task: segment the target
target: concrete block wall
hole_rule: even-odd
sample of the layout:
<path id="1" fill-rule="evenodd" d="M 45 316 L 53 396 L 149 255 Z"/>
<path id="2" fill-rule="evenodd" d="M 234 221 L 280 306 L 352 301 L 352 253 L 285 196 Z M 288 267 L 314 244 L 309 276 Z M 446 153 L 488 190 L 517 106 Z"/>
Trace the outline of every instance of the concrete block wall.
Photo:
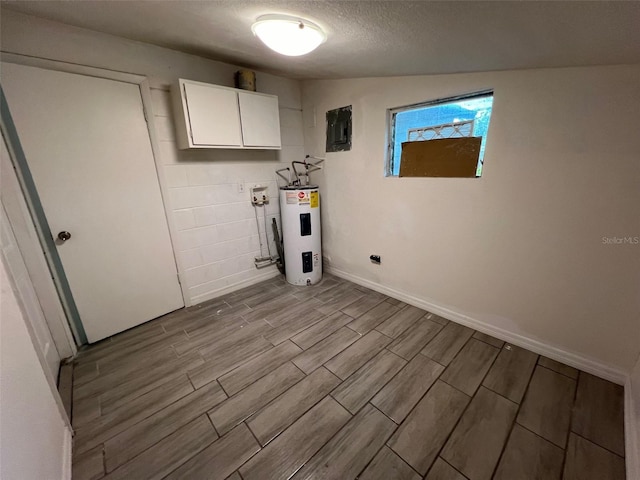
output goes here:
<path id="1" fill-rule="evenodd" d="M 160 143 L 160 155 L 169 194 L 165 204 L 178 232 L 174 242 L 175 251 L 183 271 L 181 280 L 188 293 L 190 303 L 195 304 L 220 295 L 230 289 L 279 274 L 275 266 L 257 270 L 253 258 L 270 254 L 265 239 L 264 216 L 266 212 L 267 235 L 272 256 L 277 254 L 271 223 L 274 217 L 280 229 L 277 175 L 276 170 L 304 157 L 301 108 L 286 106 L 287 98 L 280 100 L 280 115 L 282 143 L 282 151 L 228 150 L 179 150 L 176 146 L 170 94 L 167 89 L 152 88 L 154 122 Z M 257 185 L 267 186 L 270 199 L 269 205 L 255 209 L 250 202 L 250 188 Z M 259 233 L 264 244 L 261 252 Z"/>

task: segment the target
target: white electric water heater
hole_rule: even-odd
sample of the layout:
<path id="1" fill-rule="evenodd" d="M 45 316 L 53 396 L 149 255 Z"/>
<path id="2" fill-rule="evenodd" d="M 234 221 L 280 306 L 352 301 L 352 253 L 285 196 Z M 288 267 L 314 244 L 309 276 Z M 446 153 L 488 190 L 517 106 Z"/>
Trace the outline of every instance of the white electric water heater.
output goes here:
<path id="1" fill-rule="evenodd" d="M 280 188 L 280 197 L 281 217 L 286 279 L 288 283 L 295 285 L 310 285 L 319 282 L 322 277 L 321 235 L 319 190 L 317 186 L 288 186 Z"/>

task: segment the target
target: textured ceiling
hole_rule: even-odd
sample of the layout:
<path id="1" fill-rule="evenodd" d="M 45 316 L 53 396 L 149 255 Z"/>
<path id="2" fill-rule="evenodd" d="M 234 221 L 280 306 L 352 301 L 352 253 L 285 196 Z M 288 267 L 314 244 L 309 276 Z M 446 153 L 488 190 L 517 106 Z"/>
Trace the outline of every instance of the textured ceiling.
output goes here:
<path id="1" fill-rule="evenodd" d="M 640 2 L 506 1 L 491 2 L 479 1 L 259 1 L 237 0 L 209 1 L 32 1 L 2 2 L 2 7 L 57 21 L 293 78 L 335 78 L 429 74 L 566 66 L 640 63 Z M 328 34 L 328 41 L 309 55 L 302 57 L 283 57 L 270 51 L 252 35 L 250 27 L 257 17 L 267 13 L 287 13 L 305 17 L 322 26 Z"/>

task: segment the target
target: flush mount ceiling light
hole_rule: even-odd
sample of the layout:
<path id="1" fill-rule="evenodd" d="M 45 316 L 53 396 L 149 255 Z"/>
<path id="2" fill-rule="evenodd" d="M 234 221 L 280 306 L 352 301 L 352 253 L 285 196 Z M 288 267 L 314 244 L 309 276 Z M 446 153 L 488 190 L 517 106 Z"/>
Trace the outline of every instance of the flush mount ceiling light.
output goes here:
<path id="1" fill-rule="evenodd" d="M 311 52 L 326 40 L 326 35 L 318 25 L 300 18 L 286 15 L 265 15 L 258 18 L 256 22 L 252 25 L 252 31 L 261 41 L 271 49 L 283 55 L 290 56 L 297 56 L 304 55 Z"/>

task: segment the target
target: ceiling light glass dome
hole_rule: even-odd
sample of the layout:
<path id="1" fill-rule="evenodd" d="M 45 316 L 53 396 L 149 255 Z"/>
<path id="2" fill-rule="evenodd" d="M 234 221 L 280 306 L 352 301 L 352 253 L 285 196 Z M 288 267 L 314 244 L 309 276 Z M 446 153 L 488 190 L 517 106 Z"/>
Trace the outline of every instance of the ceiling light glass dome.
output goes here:
<path id="1" fill-rule="evenodd" d="M 318 25 L 300 18 L 284 15 L 265 15 L 258 18 L 252 27 L 253 33 L 266 45 L 271 49 L 283 55 L 290 56 L 300 56 L 309 53 L 315 49 L 326 40 L 326 35 Z"/>

